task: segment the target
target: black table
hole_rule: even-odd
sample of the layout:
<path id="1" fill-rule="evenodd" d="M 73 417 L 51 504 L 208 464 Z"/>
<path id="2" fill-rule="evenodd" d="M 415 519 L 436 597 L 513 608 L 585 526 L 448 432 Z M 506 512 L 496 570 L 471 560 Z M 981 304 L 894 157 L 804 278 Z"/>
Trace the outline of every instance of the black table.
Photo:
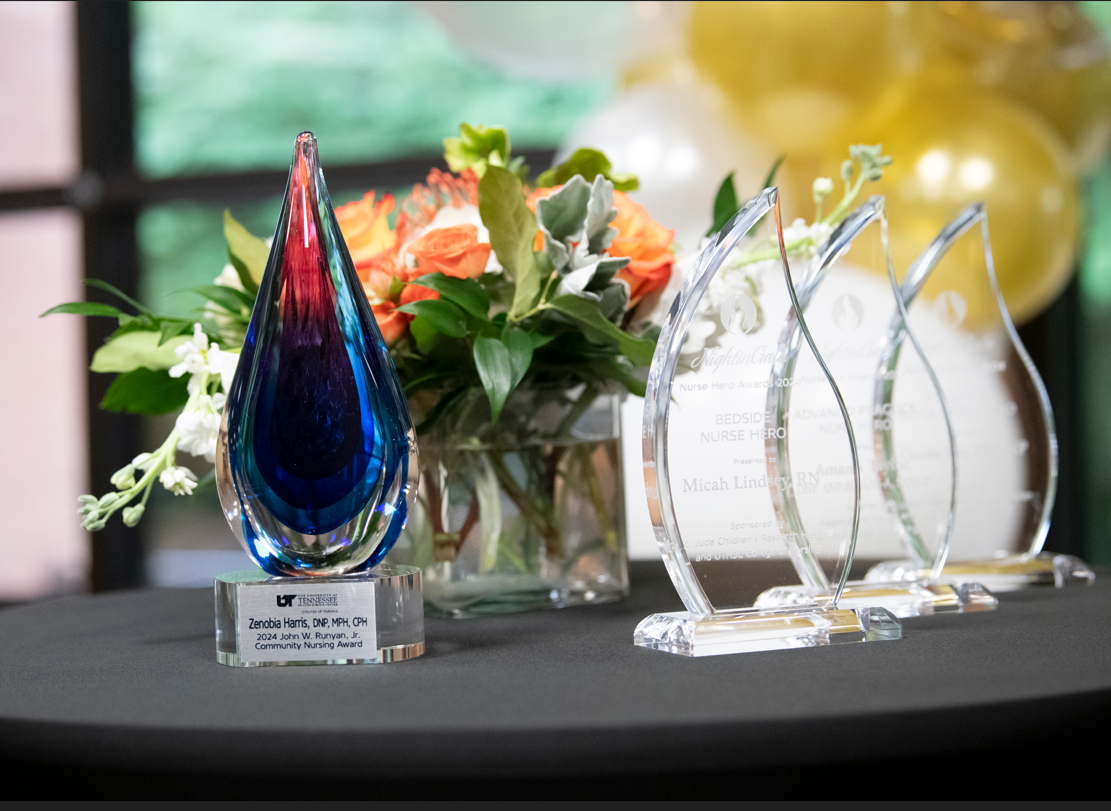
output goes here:
<path id="1" fill-rule="evenodd" d="M 992 797 L 1055 795 L 1087 784 L 1086 768 L 1104 768 L 1106 745 L 1091 746 L 1091 736 L 1111 722 L 1111 581 L 1106 574 L 1093 586 L 1002 595 L 999 611 L 905 620 L 904 639 L 893 642 L 691 659 L 635 648 L 631 638 L 637 622 L 652 611 L 682 608 L 661 566 L 648 563 L 633 566 L 633 596 L 621 604 L 466 621 L 428 620 L 426 655 L 410 662 L 378 666 L 234 669 L 215 662 L 211 590 L 144 590 L 56 600 L 0 610 L 0 757 L 8 775 L 49 795 L 309 797 L 472 796 L 696 796 L 894 794 L 917 797 L 962 794 L 975 788 Z"/>

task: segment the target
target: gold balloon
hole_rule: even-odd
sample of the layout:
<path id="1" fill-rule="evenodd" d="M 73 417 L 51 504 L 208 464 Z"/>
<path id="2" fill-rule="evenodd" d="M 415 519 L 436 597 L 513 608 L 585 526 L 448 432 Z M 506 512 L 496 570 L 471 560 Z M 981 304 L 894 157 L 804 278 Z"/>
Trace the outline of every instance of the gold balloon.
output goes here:
<path id="1" fill-rule="evenodd" d="M 1061 139 L 1040 117 L 1008 100 L 957 86 L 916 82 L 888 96 L 874 117 L 842 132 L 839 149 L 829 151 L 824 173 L 836 179 L 846 143 L 882 143 L 884 152 L 895 160 L 878 183 L 866 183 L 865 193 L 886 196 L 892 254 L 899 277 L 931 239 L 967 204 L 985 200 L 998 280 L 1012 317 L 1018 324 L 1031 319 L 1055 299 L 1070 278 L 1078 229 L 1079 207 L 1073 164 Z M 943 289 L 969 290 L 962 284 L 960 263 L 947 263 L 924 292 L 929 296 Z M 970 301 L 970 318 L 977 303 Z"/>
<path id="2" fill-rule="evenodd" d="M 972 85 L 1006 95 L 1040 113 L 1062 135 L 1083 172 L 1092 169 L 1105 154 L 1111 135 L 1111 53 L 1098 28 L 1071 3 L 1059 2 L 944 2 L 916 5 L 916 26 L 922 41 L 924 70 L 961 70 Z"/>
<path id="3" fill-rule="evenodd" d="M 739 114 L 745 128 L 777 151 L 792 154 L 818 151 L 828 136 L 865 109 L 879 91 L 916 59 L 911 42 L 903 34 L 915 4 L 852 2 L 696 2 L 690 19 L 688 44 L 691 59 L 702 76 L 720 88 Z"/>

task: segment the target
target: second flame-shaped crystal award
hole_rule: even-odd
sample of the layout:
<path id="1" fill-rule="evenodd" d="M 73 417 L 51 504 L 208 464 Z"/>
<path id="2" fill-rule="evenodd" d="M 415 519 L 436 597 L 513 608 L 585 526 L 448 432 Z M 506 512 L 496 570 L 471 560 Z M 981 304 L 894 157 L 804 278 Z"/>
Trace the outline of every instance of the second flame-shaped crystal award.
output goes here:
<path id="1" fill-rule="evenodd" d="M 1061 586 L 1092 583 L 1095 574 L 1076 557 L 1041 552 L 1049 527 L 1057 480 L 1057 448 L 1052 411 L 1042 380 L 1018 336 L 997 286 L 984 205 L 975 204 L 962 211 L 927 247 L 906 274 L 902 286 L 914 332 L 935 369 L 951 415 L 955 438 L 956 504 L 951 556 L 939 573 L 941 582 L 956 584 L 977 581 L 997 592 L 1044 584 Z M 915 557 L 882 563 L 867 573 L 868 581 L 914 580 L 923 577 L 923 560 Z"/>
<path id="2" fill-rule="evenodd" d="M 901 624 L 886 609 L 870 606 L 839 607 L 860 520 L 860 468 L 849 411 L 810 333 L 784 248 L 777 189 L 769 189 L 749 202 L 702 253 L 665 320 L 649 375 L 642 432 L 645 480 L 650 516 L 667 569 L 688 611 L 650 616 L 640 623 L 633 638 L 637 645 L 683 655 L 698 656 L 900 638 Z M 752 607 L 757 596 L 771 588 L 799 584 L 821 584 L 801 606 Z M 775 404 L 783 389 L 790 389 L 795 403 L 786 420 L 777 423 Z M 854 317 L 851 301 L 845 318 Z"/>
<path id="3" fill-rule="evenodd" d="M 423 653 L 423 613 L 420 573 L 416 568 L 378 565 L 403 529 L 418 478 L 415 437 L 401 385 L 360 283 L 333 212 L 311 132 L 298 136 L 280 217 L 224 415 L 218 443 L 216 472 L 219 497 L 231 528 L 259 569 L 222 575 L 216 582 L 218 659 L 230 665 L 364 663 L 409 659 Z"/>
<path id="4" fill-rule="evenodd" d="M 905 313 L 911 298 L 903 294 L 903 306 L 888 252 L 883 198 L 876 196 L 847 216 L 816 252 L 796 288 L 810 334 L 838 386 L 850 416 L 860 464 L 860 514 L 854 557 L 878 559 L 907 551 L 920 561 L 920 576 L 913 582 L 848 582 L 840 595 L 841 607 L 881 606 L 899 617 L 993 609 L 998 602 L 978 584 L 947 585 L 935 582 L 947 555 L 953 523 L 954 485 L 953 436 L 944 398 L 928 360 L 906 322 Z M 787 430 L 792 444 L 818 445 L 826 441 L 823 423 L 805 417 L 816 410 L 807 387 L 786 386 L 769 391 L 767 411 L 775 431 L 775 456 L 782 476 L 791 475 Z M 799 550 L 796 561 L 803 584 L 774 588 L 759 596 L 758 608 L 811 604 L 832 592 L 832 586 L 806 550 Z M 776 499 L 777 515 L 795 531 L 807 529 L 790 498 Z M 798 354 L 790 352 L 777 359 L 776 378 L 795 379 Z M 822 486 L 847 489 L 852 483 L 848 472 L 828 471 Z M 792 347 L 800 341 L 797 335 L 784 335 L 780 343 Z"/>

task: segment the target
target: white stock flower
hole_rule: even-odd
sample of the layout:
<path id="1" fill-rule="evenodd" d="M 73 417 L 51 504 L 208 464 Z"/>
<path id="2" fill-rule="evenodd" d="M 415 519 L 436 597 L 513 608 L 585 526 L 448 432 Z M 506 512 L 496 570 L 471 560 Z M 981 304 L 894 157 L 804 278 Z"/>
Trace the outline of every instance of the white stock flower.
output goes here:
<path id="1" fill-rule="evenodd" d="M 239 353 L 221 350 L 218 344 L 213 344 L 207 353 L 208 371 L 212 374 L 219 374 L 221 381 L 221 386 L 224 392 L 229 392 L 236 370 L 240 355 Z"/>
<path id="2" fill-rule="evenodd" d="M 183 466 L 168 467 L 162 471 L 159 478 L 164 487 L 175 495 L 187 495 L 191 494 L 198 481 L 192 471 Z"/>
<path id="3" fill-rule="evenodd" d="M 183 343 L 175 349 L 175 353 L 181 362 L 169 369 L 169 375 L 174 378 L 178 378 L 186 374 L 196 375 L 206 371 L 207 362 L 205 356 L 209 346 L 208 339 L 199 323 L 194 325 L 194 334 L 192 340 Z"/>
<path id="4" fill-rule="evenodd" d="M 187 373 L 194 376 L 207 372 L 220 377 L 221 385 L 225 392 L 229 391 L 239 358 L 238 353 L 221 350 L 218 343 L 210 344 L 199 322 L 194 327 L 194 335 L 191 341 L 186 341 L 176 348 L 175 352 L 181 362 L 170 369 L 168 374 L 176 379 Z M 189 394 L 195 393 L 195 376 L 189 382 Z"/>
<path id="5" fill-rule="evenodd" d="M 214 281 L 214 285 L 232 288 L 241 291 L 245 290 L 239 275 L 234 266 L 228 263 L 223 268 L 219 276 Z"/>
<path id="6" fill-rule="evenodd" d="M 819 177 L 814 180 L 812 188 L 812 193 L 815 200 L 819 202 L 832 193 L 834 186 L 831 178 Z"/>
<path id="7" fill-rule="evenodd" d="M 196 456 L 202 456 L 210 463 L 215 461 L 217 440 L 221 422 L 221 411 L 226 400 L 225 395 L 219 393 L 213 396 L 202 395 L 193 407 L 180 414 L 175 423 L 179 436 L 178 449 Z"/>

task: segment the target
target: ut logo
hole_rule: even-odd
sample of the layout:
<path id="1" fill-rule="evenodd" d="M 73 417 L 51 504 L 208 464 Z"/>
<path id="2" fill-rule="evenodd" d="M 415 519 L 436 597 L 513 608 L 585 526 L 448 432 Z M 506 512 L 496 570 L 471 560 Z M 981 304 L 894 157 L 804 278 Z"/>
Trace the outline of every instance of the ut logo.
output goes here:
<path id="1" fill-rule="evenodd" d="M 277 607 L 288 607 L 292 606 L 295 595 L 276 595 Z"/>

